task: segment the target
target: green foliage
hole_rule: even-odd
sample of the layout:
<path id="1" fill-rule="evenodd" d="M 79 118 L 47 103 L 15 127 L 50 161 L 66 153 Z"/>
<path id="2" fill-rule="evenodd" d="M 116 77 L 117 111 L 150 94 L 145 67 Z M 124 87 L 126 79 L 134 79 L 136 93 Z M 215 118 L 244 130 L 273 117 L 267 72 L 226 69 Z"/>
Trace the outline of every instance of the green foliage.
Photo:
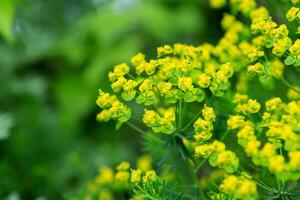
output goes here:
<path id="1" fill-rule="evenodd" d="M 157 179 L 156 181 L 145 184 L 144 185 L 140 187 L 136 187 L 136 189 L 133 189 L 134 195 L 135 196 L 131 199 L 134 200 L 183 200 L 184 198 L 183 194 L 178 192 L 177 192 L 175 183 L 169 183 Z"/>
<path id="2" fill-rule="evenodd" d="M 15 12 L 15 0 L 1 0 L 0 3 L 0 35 L 2 35 L 4 39 L 12 43 L 13 37 L 14 39 L 13 32 L 13 27 L 14 23 L 13 23 Z"/>

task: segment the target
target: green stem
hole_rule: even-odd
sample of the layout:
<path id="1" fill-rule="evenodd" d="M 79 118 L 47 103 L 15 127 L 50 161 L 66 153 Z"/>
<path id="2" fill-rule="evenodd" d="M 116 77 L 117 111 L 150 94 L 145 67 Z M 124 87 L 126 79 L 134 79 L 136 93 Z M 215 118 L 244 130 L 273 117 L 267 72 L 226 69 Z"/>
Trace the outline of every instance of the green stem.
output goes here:
<path id="1" fill-rule="evenodd" d="M 284 77 L 281 77 L 282 82 L 288 87 L 293 90 L 300 93 L 300 90 L 299 90 L 293 86 L 292 87 L 292 83 L 291 85 Z"/>
<path id="2" fill-rule="evenodd" d="M 194 118 L 190 121 L 189 122 L 182 130 L 182 132 L 186 131 L 196 120 L 198 118 L 201 116 L 202 111 L 200 109 L 200 112 L 194 116 Z"/>
<path id="3" fill-rule="evenodd" d="M 289 192 L 295 188 L 297 186 L 298 182 L 297 181 L 293 183 L 288 187 L 287 191 Z"/>
<path id="4" fill-rule="evenodd" d="M 243 173 L 238 170 L 235 171 L 237 172 L 241 175 L 253 182 L 257 184 L 259 186 L 263 188 L 268 191 L 273 192 L 272 188 L 263 183 L 261 183 L 257 181 L 252 178 L 248 177 L 250 176 L 245 176 Z M 243 171 L 245 171 L 244 169 Z"/>
<path id="5" fill-rule="evenodd" d="M 229 132 L 228 128 L 220 140 L 223 141 L 225 139 Z"/>
<path id="6" fill-rule="evenodd" d="M 146 134 L 146 132 L 135 125 L 128 121 L 128 122 L 125 123 L 133 129 L 142 134 Z"/>
<path id="7" fill-rule="evenodd" d="M 207 160 L 207 158 L 206 158 L 203 160 L 195 167 L 194 172 L 195 173 L 197 173 L 202 166 L 204 165 Z"/>
<path id="8" fill-rule="evenodd" d="M 299 72 L 300 72 L 300 68 L 297 66 L 295 66 L 295 69 Z"/>

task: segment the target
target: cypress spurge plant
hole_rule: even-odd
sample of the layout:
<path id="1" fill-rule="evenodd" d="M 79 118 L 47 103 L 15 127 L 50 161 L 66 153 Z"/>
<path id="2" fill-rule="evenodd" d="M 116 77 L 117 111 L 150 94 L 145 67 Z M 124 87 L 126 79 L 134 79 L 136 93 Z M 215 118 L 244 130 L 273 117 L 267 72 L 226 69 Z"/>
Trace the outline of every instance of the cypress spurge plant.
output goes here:
<path id="1" fill-rule="evenodd" d="M 131 198 L 136 199 L 293 199 L 299 198 L 300 158 L 300 98 L 299 87 L 284 78 L 285 67 L 289 65 L 300 78 L 300 41 L 296 38 L 300 31 L 291 29 L 291 22 L 300 22 L 299 1 L 292 0 L 286 14 L 288 24 L 276 24 L 265 7 L 258 7 L 254 0 L 224 1 L 210 0 L 212 7 L 217 8 L 228 5 L 232 13 L 224 15 L 221 24 L 225 32 L 223 36 L 216 45 L 206 44 L 195 46 L 181 44 L 167 45 L 157 48 L 157 57 L 149 60 L 141 52 L 132 57 L 131 62 L 117 65 L 108 75 L 113 93 L 109 93 L 99 90 L 98 104 L 101 110 L 96 119 L 102 122 L 115 120 L 118 129 L 125 124 L 142 134 L 144 139 L 153 134 L 162 145 L 158 147 L 164 150 L 163 155 L 154 165 L 159 172 L 158 176 L 155 171 L 144 171 L 138 168 L 130 170 L 129 165 L 123 169 L 112 173 L 111 179 L 118 183 L 122 182 Z M 251 98 L 252 93 L 248 90 L 252 76 L 256 76 L 264 86 L 276 81 L 288 88 L 287 96 L 291 101 L 284 101 L 279 97 L 266 97 L 266 101 Z M 184 172 L 175 167 L 173 171 L 166 166 L 175 166 L 183 163 L 187 166 Z M 176 179 L 178 174 L 183 174 L 188 180 Z M 174 154 L 174 149 L 178 152 L 179 157 Z M 219 170 L 218 176 L 213 175 Z M 140 108 L 144 113 L 138 113 Z"/>

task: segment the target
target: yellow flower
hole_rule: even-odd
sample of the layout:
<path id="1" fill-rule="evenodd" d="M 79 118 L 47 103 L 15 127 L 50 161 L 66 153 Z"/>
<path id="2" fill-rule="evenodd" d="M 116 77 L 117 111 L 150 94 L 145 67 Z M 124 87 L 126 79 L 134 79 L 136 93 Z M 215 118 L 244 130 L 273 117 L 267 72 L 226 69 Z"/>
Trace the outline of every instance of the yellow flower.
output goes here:
<path id="1" fill-rule="evenodd" d="M 125 63 L 121 63 L 123 64 L 116 65 L 114 68 L 113 72 L 110 72 L 109 75 L 109 80 L 111 81 L 115 81 L 116 79 L 125 75 L 128 73 L 129 73 L 129 66 Z"/>
<path id="2" fill-rule="evenodd" d="M 216 77 L 215 78 L 217 83 L 220 84 L 225 84 L 228 80 L 228 79 L 224 72 L 223 71 L 219 71 L 216 73 Z"/>
<path id="3" fill-rule="evenodd" d="M 168 82 L 161 82 L 157 84 L 157 87 L 161 95 L 164 95 L 169 93 L 172 88 L 172 84 Z"/>
<path id="4" fill-rule="evenodd" d="M 234 71 L 232 65 L 229 63 L 224 63 L 226 64 L 222 64 L 220 68 L 220 72 L 221 70 L 227 78 L 230 78 L 233 74 Z"/>
<path id="5" fill-rule="evenodd" d="M 279 57 L 283 56 L 283 55 L 290 46 L 291 46 L 292 42 L 290 38 L 286 37 L 282 39 L 281 39 L 274 44 L 272 51 L 273 54 Z"/>
<path id="6" fill-rule="evenodd" d="M 286 19 L 287 17 L 288 21 L 292 21 L 296 19 L 297 15 L 298 11 L 299 13 L 299 8 L 295 7 L 291 7 L 293 8 L 290 8 L 286 14 Z"/>
<path id="7" fill-rule="evenodd" d="M 152 90 L 153 86 L 152 81 L 148 79 L 145 79 L 141 85 L 140 84 L 139 89 L 142 93 L 147 92 L 151 90 Z"/>
<path id="8" fill-rule="evenodd" d="M 124 82 L 123 89 L 126 93 L 127 92 L 132 91 L 138 84 L 136 81 L 132 80 L 128 80 L 125 84 Z"/>
<path id="9" fill-rule="evenodd" d="M 193 82 L 191 77 L 180 77 L 178 80 L 178 88 L 186 92 L 186 91 L 190 91 L 194 89 L 194 87 L 192 83 Z"/>
<path id="10" fill-rule="evenodd" d="M 211 144 L 211 145 L 210 149 L 211 147 L 213 151 L 217 152 L 221 152 L 225 151 L 226 146 L 225 145 L 225 144 L 217 140 L 214 140 Z"/>
<path id="11" fill-rule="evenodd" d="M 245 179 L 243 179 L 240 183 L 239 187 L 237 191 L 237 197 L 239 197 L 239 199 L 256 199 L 257 197 L 257 188 L 255 183 L 249 180 Z"/>
<path id="12" fill-rule="evenodd" d="M 270 158 L 274 156 L 275 154 L 276 156 L 276 149 L 274 145 L 270 143 L 266 143 L 263 148 L 260 152 L 261 155 L 265 158 Z"/>
<path id="13" fill-rule="evenodd" d="M 235 116 L 231 116 L 227 121 L 228 130 L 229 129 L 234 129 L 239 128 L 243 126 L 245 122 L 244 117 L 240 115 L 233 115 Z"/>
<path id="14" fill-rule="evenodd" d="M 171 46 L 169 45 L 165 45 L 162 47 L 158 47 L 157 49 L 157 53 L 158 57 L 164 56 L 165 55 L 172 54 L 173 50 Z"/>
<path id="15" fill-rule="evenodd" d="M 209 2 L 211 7 L 214 8 L 220 8 L 226 5 L 226 0 L 210 0 Z"/>
<path id="16" fill-rule="evenodd" d="M 118 171 L 115 175 L 115 180 L 118 181 L 123 182 L 127 182 L 129 180 L 130 176 L 129 172 L 125 171 Z"/>
<path id="17" fill-rule="evenodd" d="M 299 0 L 291 0 L 292 3 L 295 4 L 299 3 Z"/>
<path id="18" fill-rule="evenodd" d="M 175 108 L 173 107 L 171 107 L 169 108 L 165 110 L 164 109 L 164 114 L 163 114 L 165 119 L 167 119 L 169 121 L 175 121 Z"/>
<path id="19" fill-rule="evenodd" d="M 256 47 L 261 47 L 265 46 L 266 42 L 266 37 L 264 35 L 261 35 L 254 37 L 252 40 L 253 45 Z"/>
<path id="20" fill-rule="evenodd" d="M 204 73 L 202 74 L 198 77 L 198 83 L 200 87 L 205 88 L 209 87 L 211 81 L 211 77 L 207 75 Z"/>
<path id="21" fill-rule="evenodd" d="M 276 155 L 276 156 L 270 158 L 269 163 L 269 170 L 274 173 L 278 173 L 283 171 L 284 169 L 285 164 L 284 157 L 280 155 Z"/>
<path id="22" fill-rule="evenodd" d="M 156 115 L 155 111 L 151 110 L 145 110 L 145 112 L 143 116 L 143 121 L 147 126 L 153 123 L 156 119 Z"/>
<path id="23" fill-rule="evenodd" d="M 130 163 L 126 161 L 121 162 L 116 168 L 118 171 L 124 170 L 122 171 L 124 171 L 129 169 L 130 167 Z"/>
<path id="24" fill-rule="evenodd" d="M 145 55 L 141 53 L 140 53 L 136 54 L 136 55 L 132 57 L 131 62 L 132 64 L 136 66 L 140 65 L 140 64 L 145 62 Z"/>
<path id="25" fill-rule="evenodd" d="M 284 64 L 278 59 L 274 60 L 274 61 L 270 63 L 271 68 L 271 72 L 270 72 L 273 77 L 278 78 L 282 77 L 282 76 L 284 69 Z"/>
<path id="26" fill-rule="evenodd" d="M 205 120 L 210 121 L 215 121 L 216 116 L 214 111 L 212 107 L 209 107 L 205 105 L 205 106 L 202 110 L 202 116 L 203 116 Z"/>
<path id="27" fill-rule="evenodd" d="M 289 162 L 288 165 L 291 170 L 299 170 L 300 162 L 300 151 L 290 151 L 288 154 L 289 158 Z"/>
<path id="28" fill-rule="evenodd" d="M 273 111 L 279 107 L 282 101 L 280 101 L 282 100 L 278 97 L 271 99 L 267 101 L 266 100 L 265 106 L 266 104 L 266 110 L 269 111 Z"/>
<path id="29" fill-rule="evenodd" d="M 130 181 L 133 183 L 139 183 L 141 179 L 141 175 L 142 171 L 139 169 L 135 170 L 131 170 L 131 177 Z"/>
<path id="30" fill-rule="evenodd" d="M 142 156 L 137 159 L 137 168 L 143 171 L 144 172 L 152 169 L 152 160 L 150 156 L 146 155 Z"/>
<path id="31" fill-rule="evenodd" d="M 233 194 L 235 192 L 236 188 L 236 187 L 239 183 L 238 177 L 233 175 L 231 175 L 225 178 L 220 186 L 221 191 L 222 191 L 227 194 Z"/>
<path id="32" fill-rule="evenodd" d="M 229 29 L 230 25 L 231 27 L 232 25 L 235 21 L 236 20 L 235 16 L 225 13 L 221 22 L 222 27 L 226 30 Z"/>
<path id="33" fill-rule="evenodd" d="M 298 92 L 292 89 L 289 89 L 287 93 L 287 97 L 292 100 L 299 100 L 300 98 L 300 92 Z M 296 87 L 299 89 L 300 91 L 300 87 Z"/>
<path id="34" fill-rule="evenodd" d="M 106 93 L 101 90 L 99 90 L 99 95 L 96 101 L 96 102 L 98 106 L 104 109 L 105 108 L 106 108 L 110 107 L 113 102 L 114 100 L 115 102 L 116 98 L 115 96 L 112 96 L 108 93 Z"/>
<path id="35" fill-rule="evenodd" d="M 211 122 L 203 119 L 202 118 L 198 118 L 195 122 L 194 124 L 194 128 L 196 132 L 197 133 L 201 133 L 202 131 L 209 132 L 213 129 L 213 126 Z"/>
<path id="36" fill-rule="evenodd" d="M 260 105 L 256 100 L 249 99 L 248 102 L 248 112 L 251 113 L 257 113 L 260 109 L 261 106 Z"/>
<path id="37" fill-rule="evenodd" d="M 259 63 L 256 63 L 256 64 L 248 66 L 247 71 L 249 72 L 247 73 L 254 74 L 263 74 L 265 72 L 263 64 Z"/>
<path id="38" fill-rule="evenodd" d="M 289 49 L 289 50 L 291 53 L 292 54 L 297 56 L 300 55 L 300 39 L 297 39 L 294 43 Z"/>
<path id="39" fill-rule="evenodd" d="M 119 92 L 120 90 L 127 81 L 127 79 L 122 76 L 123 77 L 119 77 L 116 81 L 111 84 L 111 88 L 112 88 L 114 92 Z"/>
<path id="40" fill-rule="evenodd" d="M 194 135 L 195 140 L 199 142 L 199 141 L 203 140 L 207 140 L 211 138 L 212 134 L 213 133 L 209 132 L 202 131 L 201 133 L 197 134 Z"/>
<path id="41" fill-rule="evenodd" d="M 243 103 L 247 102 L 248 98 L 248 95 L 237 93 L 233 96 L 233 103 L 238 104 L 239 103 Z"/>
<path id="42" fill-rule="evenodd" d="M 97 114 L 96 118 L 98 121 L 102 121 L 106 122 L 110 120 L 111 116 L 110 112 L 107 110 L 102 110 L 101 112 Z"/>
<path id="43" fill-rule="evenodd" d="M 143 175 L 143 182 L 145 183 L 155 181 L 157 178 L 156 172 L 153 170 L 149 170 L 151 171 L 147 171 L 145 175 L 144 177 Z"/>
<path id="44" fill-rule="evenodd" d="M 95 181 L 97 184 L 105 184 L 110 183 L 112 182 L 114 178 L 114 174 L 112 169 L 107 167 L 101 167 L 99 170 L 99 174 L 100 175 L 96 176 Z"/>
<path id="45" fill-rule="evenodd" d="M 202 157 L 206 158 L 212 153 L 212 149 L 210 145 L 204 144 L 203 145 L 197 146 L 195 148 L 195 156 L 198 157 Z"/>
<path id="46" fill-rule="evenodd" d="M 256 154 L 257 154 L 258 151 L 261 144 L 260 141 L 254 140 L 252 140 L 248 142 L 245 148 L 245 153 L 246 151 L 247 155 L 252 156 Z"/>

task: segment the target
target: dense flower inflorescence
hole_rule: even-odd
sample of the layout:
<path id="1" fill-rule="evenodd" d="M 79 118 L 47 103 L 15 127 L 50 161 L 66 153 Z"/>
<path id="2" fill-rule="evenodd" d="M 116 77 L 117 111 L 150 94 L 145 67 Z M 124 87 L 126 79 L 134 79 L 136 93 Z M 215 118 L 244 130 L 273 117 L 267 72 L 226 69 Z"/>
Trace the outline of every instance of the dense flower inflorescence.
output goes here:
<path id="1" fill-rule="evenodd" d="M 257 122 L 252 121 L 247 114 L 231 116 L 227 121 L 229 130 L 237 129 L 238 143 L 243 146 L 247 155 L 252 157 L 254 164 L 265 166 L 280 179 L 289 180 L 289 179 L 296 180 L 300 178 L 299 169 L 300 171 L 299 159 L 300 151 L 300 137 L 297 133 L 300 129 L 300 101 L 292 101 L 284 104 L 280 98 L 276 97 L 265 102 L 265 111 L 261 116 L 261 121 Z M 264 146 L 257 136 L 258 135 L 262 136 L 262 133 L 268 139 Z M 246 95 L 236 94 L 236 97 L 243 97 L 246 101 Z M 288 159 L 284 158 L 283 151 L 287 151 Z"/>
<path id="2" fill-rule="evenodd" d="M 258 199 L 260 190 L 256 187 L 268 191 L 267 195 L 272 194 L 272 198 L 287 197 L 298 193 L 291 193 L 295 183 L 289 184 L 300 179 L 300 90 L 298 86 L 289 83 L 285 78 L 285 66 L 291 65 L 293 70 L 300 66 L 300 40 L 293 37 L 297 32 L 291 29 L 288 24 L 280 24 L 273 19 L 266 7 L 257 7 L 255 0 L 210 0 L 210 5 L 214 8 L 220 8 L 229 5 L 231 10 L 231 14 L 224 14 L 221 24 L 225 35 L 214 45 L 206 43 L 196 46 L 180 44 L 166 45 L 157 48 L 157 57 L 153 59 L 147 59 L 141 52 L 133 56 L 130 64 L 123 63 L 115 66 L 113 70 L 108 75 L 114 95 L 100 91 L 97 103 L 102 109 L 96 118 L 100 121 L 116 120 L 119 125 L 126 123 L 136 130 L 145 134 L 152 132 L 163 134 L 154 134 L 158 141 L 163 141 L 161 146 L 164 154 L 159 163 L 160 167 L 168 169 L 164 164 L 174 149 L 178 149 L 179 154 L 193 170 L 196 179 L 208 180 L 199 176 L 198 172 L 207 160 L 212 167 L 219 167 L 222 172 L 218 178 L 219 190 L 209 194 L 210 199 Z M 125 162 L 120 164 L 115 171 L 107 168 L 103 168 L 96 182 L 100 184 L 108 184 L 114 182 L 123 183 L 136 187 L 138 192 L 134 199 L 142 199 L 154 190 L 159 191 L 154 187 L 160 179 L 152 169 L 149 157 L 143 157 L 138 165 L 137 169 L 130 169 L 129 164 Z M 256 91 L 249 91 L 251 81 L 255 79 L 255 75 L 264 86 L 274 86 L 278 79 L 288 87 L 286 94 L 290 101 L 284 101 L 285 98 L 274 97 L 264 101 L 260 99 L 249 98 Z M 262 182 L 254 180 L 244 169 L 251 160 L 245 169 L 249 170 L 255 166 L 262 169 L 275 180 L 278 188 L 274 189 Z M 285 14 L 287 22 L 300 22 L 299 0 L 290 0 L 293 5 Z M 134 117 L 133 103 L 140 106 L 144 112 L 141 117 Z M 145 131 L 134 124 L 140 120 L 149 130 Z M 207 166 L 203 172 L 211 171 L 211 167 Z M 286 188 L 292 188 L 287 191 L 282 191 Z M 250 22 L 250 24 L 243 23 L 242 21 Z M 153 146 L 158 147 L 156 142 Z"/>

